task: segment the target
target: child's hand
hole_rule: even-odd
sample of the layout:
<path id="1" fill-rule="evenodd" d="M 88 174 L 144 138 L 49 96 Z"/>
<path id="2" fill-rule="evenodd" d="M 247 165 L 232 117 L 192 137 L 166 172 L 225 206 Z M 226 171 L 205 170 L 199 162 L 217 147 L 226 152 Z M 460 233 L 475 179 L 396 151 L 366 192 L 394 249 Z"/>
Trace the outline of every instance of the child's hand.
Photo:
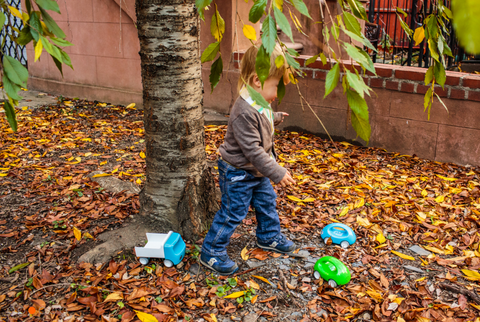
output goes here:
<path id="1" fill-rule="evenodd" d="M 295 181 L 291 176 L 288 170 L 287 170 L 283 178 L 283 179 L 278 183 L 284 187 L 288 185 L 295 184 Z"/>
<path id="2" fill-rule="evenodd" d="M 279 124 L 283 122 L 284 121 L 284 117 L 287 116 L 289 116 L 289 114 L 284 112 L 280 112 L 282 116 L 281 117 Z"/>

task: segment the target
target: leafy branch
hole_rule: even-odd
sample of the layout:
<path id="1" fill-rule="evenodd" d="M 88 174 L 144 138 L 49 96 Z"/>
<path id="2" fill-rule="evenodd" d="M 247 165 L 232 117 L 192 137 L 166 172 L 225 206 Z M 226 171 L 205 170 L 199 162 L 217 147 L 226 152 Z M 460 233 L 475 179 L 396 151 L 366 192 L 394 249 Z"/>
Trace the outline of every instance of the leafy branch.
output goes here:
<path id="1" fill-rule="evenodd" d="M 50 15 L 47 11 L 60 12 L 57 2 L 50 0 L 25 0 L 26 12 L 22 12 L 16 8 L 8 5 L 5 1 L 0 1 L 0 6 L 4 12 L 0 16 L 0 23 L 1 29 L 5 29 L 5 33 L 17 45 L 24 46 L 33 41 L 35 55 L 34 62 L 39 59 L 44 49 L 49 53 L 59 70 L 63 76 L 62 63 L 73 68 L 69 55 L 61 48 L 73 45 L 65 39 L 66 35 Z M 13 131 L 17 130 L 18 125 L 16 120 L 15 109 L 22 97 L 18 93 L 21 89 L 27 87 L 28 75 L 28 70 L 16 59 L 2 52 L 3 58 L 2 62 L 3 68 L 2 82 L 7 98 L 3 105 L 8 123 Z M 11 26 L 10 21 L 11 17 L 15 17 L 22 20 L 24 26 L 21 31 Z M 7 25 L 5 25 L 6 19 L 6 15 L 9 19 Z M 14 36 L 13 32 L 18 32 L 18 37 Z M 39 9 L 34 11 L 35 6 Z"/>

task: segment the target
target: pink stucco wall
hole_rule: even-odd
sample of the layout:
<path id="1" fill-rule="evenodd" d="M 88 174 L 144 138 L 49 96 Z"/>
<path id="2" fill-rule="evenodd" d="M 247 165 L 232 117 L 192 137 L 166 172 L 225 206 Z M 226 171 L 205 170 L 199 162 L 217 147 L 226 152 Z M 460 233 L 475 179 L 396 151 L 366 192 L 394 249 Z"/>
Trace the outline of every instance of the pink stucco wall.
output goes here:
<path id="1" fill-rule="evenodd" d="M 135 9 L 133 0 L 123 0 L 121 11 L 119 4 L 121 0 L 74 0 L 70 1 L 58 1 L 61 15 L 55 13 L 51 16 L 56 20 L 74 46 L 68 47 L 64 50 L 70 55 L 75 71 L 65 66 L 63 78 L 53 61 L 45 52 L 37 63 L 33 62 L 34 53 L 32 45 L 27 47 L 27 55 L 29 59 L 29 88 L 70 96 L 75 96 L 102 101 L 127 104 L 133 102 L 142 104 L 142 94 L 140 58 L 138 53 L 140 49 L 137 31 L 133 21 Z"/>

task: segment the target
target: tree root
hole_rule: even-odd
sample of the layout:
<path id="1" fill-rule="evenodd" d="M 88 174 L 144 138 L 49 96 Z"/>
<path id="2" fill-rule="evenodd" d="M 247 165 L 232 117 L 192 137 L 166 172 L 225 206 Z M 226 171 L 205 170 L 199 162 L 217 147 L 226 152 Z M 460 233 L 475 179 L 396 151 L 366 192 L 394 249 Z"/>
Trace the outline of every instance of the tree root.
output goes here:
<path id="1" fill-rule="evenodd" d="M 470 291 L 463 287 L 458 285 L 452 284 L 440 283 L 439 286 L 444 289 L 452 292 L 462 294 L 469 297 L 470 299 L 474 301 L 478 304 L 480 304 L 480 297 L 474 290 Z"/>

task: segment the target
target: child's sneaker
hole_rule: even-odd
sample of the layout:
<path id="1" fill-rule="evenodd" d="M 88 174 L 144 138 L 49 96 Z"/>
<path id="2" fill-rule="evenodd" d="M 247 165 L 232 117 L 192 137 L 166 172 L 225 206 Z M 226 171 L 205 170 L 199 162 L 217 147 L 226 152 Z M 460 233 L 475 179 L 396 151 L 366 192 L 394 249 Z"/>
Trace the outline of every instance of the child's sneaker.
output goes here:
<path id="1" fill-rule="evenodd" d="M 200 258 L 200 263 L 212 270 L 221 275 L 229 275 L 235 273 L 238 269 L 238 265 L 229 258 L 228 255 L 218 256 L 211 256 L 206 254 L 202 251 Z"/>
<path id="2" fill-rule="evenodd" d="M 291 241 L 286 238 L 283 234 L 280 234 L 268 243 L 262 243 L 259 241 L 256 242 L 257 246 L 263 249 L 270 250 L 281 253 L 289 253 L 295 250 L 296 249 L 296 245 Z"/>

